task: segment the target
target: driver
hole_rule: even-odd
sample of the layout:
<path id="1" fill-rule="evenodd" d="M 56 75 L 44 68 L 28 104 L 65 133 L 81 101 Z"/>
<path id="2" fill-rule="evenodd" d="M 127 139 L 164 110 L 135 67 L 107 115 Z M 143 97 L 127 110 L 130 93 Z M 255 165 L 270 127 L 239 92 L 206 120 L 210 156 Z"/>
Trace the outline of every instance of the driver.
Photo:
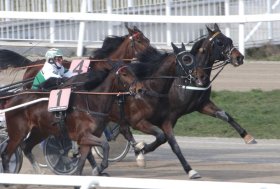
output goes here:
<path id="1" fill-rule="evenodd" d="M 46 88 L 53 86 L 59 85 L 63 80 L 63 78 L 68 78 L 72 76 L 74 74 L 69 70 L 65 69 L 62 64 L 63 62 L 63 54 L 61 50 L 56 48 L 51 48 L 45 53 L 46 61 L 42 69 L 36 75 L 31 88 L 33 89 Z M 48 87 L 44 86 L 44 84 L 50 85 Z"/>

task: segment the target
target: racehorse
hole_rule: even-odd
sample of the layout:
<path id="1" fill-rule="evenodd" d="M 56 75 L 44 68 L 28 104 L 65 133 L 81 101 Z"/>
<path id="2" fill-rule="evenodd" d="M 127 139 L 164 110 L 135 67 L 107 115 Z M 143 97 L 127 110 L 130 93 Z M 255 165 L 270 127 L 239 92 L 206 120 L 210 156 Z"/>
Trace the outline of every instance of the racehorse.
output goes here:
<path id="1" fill-rule="evenodd" d="M 197 64 L 203 65 L 208 79 L 204 87 L 199 87 L 191 86 L 190 80 L 183 78 L 176 78 L 173 82 L 168 94 L 168 100 L 165 98 L 166 103 L 161 103 L 148 120 L 153 126 L 147 122 L 140 124 L 131 124 L 132 127 L 145 133 L 154 135 L 157 139 L 150 144 L 145 144 L 141 146 L 136 146 L 135 151 L 146 153 L 153 151 L 159 146 L 167 141 L 179 159 L 185 171 L 191 179 L 200 177 L 200 175 L 191 168 L 185 159 L 174 136 L 173 129 L 178 119 L 183 115 L 196 111 L 224 120 L 231 124 L 244 139 L 246 143 L 254 143 L 255 141 L 253 137 L 246 132 L 240 125 L 235 122 L 231 116 L 219 108 L 210 100 L 211 86 L 210 75 L 216 61 L 224 61 L 222 65 L 217 65 L 217 67 L 223 67 L 229 63 L 230 63 L 236 66 L 243 64 L 244 56 L 232 45 L 232 40 L 224 35 L 220 30 L 216 23 L 213 31 L 207 27 L 208 32 L 208 36 L 202 39 L 195 44 L 191 52 L 195 57 Z M 127 138 L 133 142 L 136 142 L 131 137 L 127 136 Z M 181 54 L 176 51 L 177 58 L 180 58 Z M 129 106 L 128 101 L 126 106 Z M 133 116 L 134 115 L 129 115 L 128 117 Z M 184 51 L 186 49 L 180 49 Z"/>
<path id="2" fill-rule="evenodd" d="M 85 74 L 75 76 L 65 83 L 61 88 L 72 86 L 72 90 L 76 88 L 75 83 L 84 84 L 82 87 L 88 89 L 89 91 L 80 92 L 78 91 L 72 93 L 69 102 L 69 107 L 63 114 L 64 116 L 57 118 L 57 113 L 48 112 L 48 102 L 41 102 L 29 106 L 4 113 L 6 116 L 7 130 L 9 138 L 6 148 L 1 155 L 4 172 L 9 172 L 9 159 L 19 145 L 23 142 L 22 148 L 25 153 L 29 151 L 31 154 L 26 154 L 28 158 L 33 157 L 31 151 L 34 146 L 44 140 L 47 136 L 52 135 L 59 137 L 64 133 L 72 140 L 77 141 L 80 147 L 80 152 L 81 156 L 78 165 L 77 174 L 81 174 L 83 169 L 84 164 L 92 146 L 94 145 L 102 147 L 104 151 L 104 156 L 108 158 L 109 147 L 108 143 L 100 138 L 107 122 L 107 115 L 111 107 L 115 97 L 120 91 L 127 90 L 133 91 L 140 90 L 142 86 L 138 81 L 131 69 L 123 63 L 111 63 L 112 70 L 95 71 L 91 71 Z M 43 93 L 39 91 L 34 91 L 30 90 L 16 94 L 8 99 L 5 104 L 5 108 L 13 107 L 17 105 L 44 97 L 48 97 L 49 93 Z M 104 169 L 108 166 L 108 162 L 105 157 L 100 165 L 93 170 L 93 173 L 101 174 Z M 33 129 L 42 134 L 37 137 L 34 135 L 26 141 L 23 141 Z M 101 83 L 93 89 L 97 82 Z"/>
<path id="3" fill-rule="evenodd" d="M 106 37 L 101 48 L 94 51 L 91 57 L 88 58 L 91 60 L 90 68 L 95 69 L 102 69 L 105 64 L 102 64 L 103 61 L 106 61 L 106 59 L 117 60 L 123 59 L 125 62 L 129 62 L 133 59 L 136 58 L 137 54 L 141 52 L 149 46 L 150 46 L 150 40 L 144 35 L 142 31 L 135 26 L 131 28 L 126 25 L 124 26 L 128 29 L 128 34 L 123 36 L 110 36 Z M 45 59 L 38 60 L 32 61 L 12 51 L 1 49 L 0 52 L 0 69 L 6 69 L 7 67 L 22 68 L 27 68 L 23 76 L 23 80 L 27 80 L 27 79 L 35 77 L 38 72 L 42 67 L 45 61 Z M 64 60 L 63 65 L 64 67 L 69 68 L 71 62 Z M 25 88 L 30 88 L 32 83 L 28 83 L 30 84 L 25 85 Z"/>
<path id="4" fill-rule="evenodd" d="M 189 81 L 195 86 L 203 86 L 206 78 L 207 78 L 204 72 L 204 65 L 197 62 L 191 54 L 185 50 L 183 45 L 181 49 L 172 44 L 173 49 L 177 53 L 162 53 L 152 47 L 146 50 L 138 56 L 139 61 L 146 62 L 146 66 L 140 63 L 139 67 L 152 66 L 157 66 L 157 69 L 150 69 L 150 73 L 144 72 L 146 73 L 141 72 L 141 76 L 137 71 L 134 71 L 140 80 L 143 79 L 145 92 L 141 96 L 141 98 L 133 99 L 129 97 L 125 100 L 124 108 L 123 109 L 124 113 L 117 113 L 118 108 L 114 108 L 111 113 L 111 119 L 115 121 L 120 120 L 121 131 L 137 150 L 139 146 L 133 138 L 127 126 L 128 125 L 147 134 L 150 134 L 155 136 L 157 140 L 161 141 L 164 133 L 159 126 L 153 124 L 154 117 L 161 117 L 168 114 L 169 109 L 164 108 L 169 106 L 168 93 L 175 78 L 182 78 Z M 190 177 L 196 177 L 197 172 L 194 170 L 186 163 L 186 168 Z M 139 63 L 133 63 L 131 68 L 137 67 Z M 171 146 L 173 151 L 176 146 Z M 125 116 L 121 119 L 119 115 Z"/>

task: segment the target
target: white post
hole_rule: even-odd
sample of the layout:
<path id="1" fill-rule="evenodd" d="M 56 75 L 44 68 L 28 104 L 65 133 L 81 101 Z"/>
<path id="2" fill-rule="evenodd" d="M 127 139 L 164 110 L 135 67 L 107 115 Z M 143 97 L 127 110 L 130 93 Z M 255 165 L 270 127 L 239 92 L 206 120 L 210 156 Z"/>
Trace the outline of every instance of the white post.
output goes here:
<path id="1" fill-rule="evenodd" d="M 225 16 L 229 16 L 230 14 L 229 9 L 230 11 L 229 6 L 229 0 L 225 0 Z M 225 35 L 228 37 L 230 37 L 230 29 L 229 25 L 231 24 L 227 23 L 225 24 L 226 26 L 225 31 Z"/>
<path id="2" fill-rule="evenodd" d="M 112 14 L 112 0 L 107 0 L 106 3 L 107 14 Z M 112 25 L 110 21 L 108 21 L 108 35 L 112 35 L 113 33 L 112 29 Z"/>
<path id="3" fill-rule="evenodd" d="M 165 45 L 170 46 L 171 44 L 171 25 L 172 24 L 168 23 L 166 25 L 166 42 L 167 44 Z M 166 16 L 170 16 L 171 14 L 171 10 L 170 1 L 172 0 L 166 0 L 166 8 L 165 6 L 166 12 Z"/>
<path id="4" fill-rule="evenodd" d="M 54 20 L 50 20 L 49 24 L 50 23 L 49 37 L 50 35 L 50 43 L 54 43 L 55 39 L 55 22 Z M 54 12 L 54 0 L 47 0 L 47 9 L 50 15 L 51 14 Z"/>
<path id="5" fill-rule="evenodd" d="M 5 11 L 11 11 L 10 0 L 5 0 Z M 8 18 L 6 18 L 5 21 L 10 21 L 10 19 Z"/>
<path id="6" fill-rule="evenodd" d="M 272 34 L 273 36 L 272 29 L 272 22 L 267 22 L 268 36 L 268 40 L 271 41 L 272 39 Z M 271 0 L 267 0 L 267 13 L 270 14 L 272 13 L 272 9 Z"/>
<path id="7" fill-rule="evenodd" d="M 92 13 L 93 11 L 93 4 L 92 0 L 87 0 L 87 12 L 88 12 Z"/>
<path id="8" fill-rule="evenodd" d="M 240 23 L 239 26 L 239 50 L 245 57 L 245 49 L 244 34 L 244 23 Z M 243 0 L 239 0 L 239 16 L 245 15 L 244 14 L 244 2 Z"/>
<path id="9" fill-rule="evenodd" d="M 83 55 L 83 43 L 84 39 L 85 27 L 85 21 L 81 21 L 83 22 L 80 22 L 79 29 L 78 46 L 77 44 L 77 56 L 80 57 Z M 87 11 L 87 0 L 83 0 L 81 6 L 81 11 L 79 12 L 84 13 Z"/>
<path id="10" fill-rule="evenodd" d="M 134 4 L 133 0 L 128 0 L 128 7 L 130 7 L 134 6 Z"/>

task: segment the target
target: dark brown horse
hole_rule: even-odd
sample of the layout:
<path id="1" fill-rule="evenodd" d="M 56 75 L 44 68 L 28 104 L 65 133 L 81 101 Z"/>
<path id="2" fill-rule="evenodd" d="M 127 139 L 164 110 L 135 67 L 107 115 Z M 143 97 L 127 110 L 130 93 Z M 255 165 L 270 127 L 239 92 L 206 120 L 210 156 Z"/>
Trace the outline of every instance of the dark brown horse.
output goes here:
<path id="1" fill-rule="evenodd" d="M 210 100 L 211 88 L 210 76 L 213 66 L 216 61 L 221 61 L 225 62 L 217 67 L 224 66 L 230 63 L 236 66 L 243 64 L 243 56 L 233 45 L 231 39 L 227 37 L 220 31 L 219 27 L 215 23 L 213 31 L 207 27 L 208 32 L 208 36 L 196 43 L 191 52 L 193 54 L 198 65 L 203 65 L 207 76 L 206 82 L 203 84 L 208 83 L 203 87 L 197 87 L 192 84 L 188 78 L 177 78 L 173 81 L 172 86 L 168 92 L 168 98 L 164 98 L 153 111 L 150 117 L 134 113 L 132 107 L 135 107 L 136 100 L 128 101 L 126 105 L 126 119 L 133 128 L 155 136 L 156 140 L 150 144 L 146 144 L 141 147 L 136 147 L 137 152 L 140 148 L 144 154 L 155 150 L 159 146 L 167 141 L 180 161 L 185 171 L 189 176 L 191 178 L 198 178 L 201 176 L 192 169 L 185 159 L 175 139 L 173 129 L 178 119 L 183 115 L 196 111 L 215 117 L 219 118 L 231 124 L 244 139 L 248 143 L 254 143 L 254 138 L 247 134 L 247 132 L 238 124 L 227 113 L 215 106 L 213 102 Z M 143 97 L 144 101 L 142 104 L 153 104 L 148 100 L 152 97 Z M 178 50 L 174 49 L 178 59 L 183 58 L 180 53 L 180 51 L 185 49 Z M 129 135 L 127 135 L 128 140 L 135 142 Z M 139 122 L 143 117 L 145 121 Z M 135 124 L 135 120 L 137 120 L 138 124 Z"/>
<path id="2" fill-rule="evenodd" d="M 11 156 L 31 131 L 31 135 L 23 144 L 22 147 L 25 153 L 29 151 L 28 158 L 33 157 L 31 151 L 34 146 L 44 140 L 47 136 L 52 135 L 59 136 L 67 135 L 71 140 L 75 141 L 79 144 L 81 157 L 78 165 L 77 174 L 81 174 L 86 159 L 92 146 L 99 146 L 103 148 L 105 157 L 109 156 L 108 155 L 109 146 L 107 142 L 99 138 L 102 134 L 107 122 L 107 115 L 118 92 L 125 90 L 136 91 L 142 87 L 141 83 L 137 82 L 135 75 L 125 63 L 112 63 L 112 70 L 96 71 L 92 71 L 85 74 L 79 75 L 72 78 L 61 87 L 71 86 L 77 88 L 76 82 L 79 85 L 84 84 L 80 87 L 90 90 L 83 92 L 72 92 L 70 99 L 69 107 L 63 114 L 64 116 L 57 118 L 58 113 L 52 113 L 47 110 L 48 102 L 41 102 L 22 108 L 16 109 L 12 111 L 6 112 L 6 116 L 7 130 L 9 138 L 5 151 L 1 154 L 3 167 L 5 172 L 9 172 L 9 160 Z M 13 107 L 17 105 L 44 97 L 48 97 L 49 94 L 32 91 L 26 91 L 15 95 L 17 96 L 9 98 L 5 105 L 5 108 Z M 109 165 L 105 158 L 98 167 L 94 169 L 99 175 Z M 37 136 L 32 133 L 35 129 L 40 135 Z M 99 82 L 101 82 L 96 88 L 95 85 Z M 116 93 L 111 94 L 112 91 Z"/>
<path id="3" fill-rule="evenodd" d="M 135 72 L 139 79 L 143 78 L 145 91 L 141 98 L 134 99 L 129 97 L 125 100 L 123 111 L 121 114 L 117 113 L 118 108 L 115 107 L 112 112 L 111 117 L 114 121 L 121 120 L 121 131 L 129 141 L 131 141 L 133 146 L 136 146 L 137 150 L 140 144 L 136 144 L 134 139 L 133 139 L 129 130 L 125 125 L 129 125 L 133 128 L 148 134 L 154 135 L 156 137 L 156 141 L 160 141 L 164 142 L 164 132 L 161 128 L 154 124 L 153 119 L 159 117 L 164 117 L 167 113 L 168 109 L 164 108 L 169 106 L 168 93 L 175 78 L 182 78 L 189 81 L 195 86 L 203 86 L 205 81 L 207 78 L 204 72 L 205 65 L 196 62 L 194 58 L 190 53 L 186 51 L 183 45 L 181 50 L 174 45 L 172 45 L 174 50 L 177 53 L 163 53 L 153 48 L 149 48 L 141 54 L 138 58 L 141 62 L 132 64 L 132 68 L 139 67 L 141 68 L 140 73 L 136 70 Z M 196 173 L 187 163 L 184 158 L 185 163 L 184 167 L 191 176 L 192 177 L 196 177 Z M 150 67 L 152 66 L 157 69 L 150 69 L 150 71 L 142 71 L 146 67 Z M 171 145 L 172 150 L 179 147 L 174 144 Z M 124 114 L 124 118 L 119 118 L 118 115 Z"/>

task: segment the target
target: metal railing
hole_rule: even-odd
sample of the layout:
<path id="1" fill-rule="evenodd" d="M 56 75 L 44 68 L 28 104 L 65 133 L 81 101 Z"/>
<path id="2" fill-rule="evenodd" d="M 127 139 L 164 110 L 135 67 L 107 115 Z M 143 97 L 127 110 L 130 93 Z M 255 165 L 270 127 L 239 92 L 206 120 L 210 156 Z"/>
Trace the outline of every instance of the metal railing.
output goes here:
<path id="1" fill-rule="evenodd" d="M 78 44 L 80 49 L 84 46 L 99 46 L 107 35 L 123 35 L 127 33 L 123 22 L 129 22 L 129 24 L 138 26 L 151 41 L 154 45 L 165 48 L 169 48 L 170 42 L 179 43 L 183 42 L 187 43 L 206 33 L 205 25 L 216 22 L 220 23 L 220 27 L 226 35 L 232 38 L 236 45 L 239 45 L 240 51 L 243 53 L 245 48 L 262 45 L 266 43 L 280 44 L 280 20 L 277 16 L 280 11 L 280 0 L 205 0 L 104 0 L 0 0 L 1 19 L 0 28 L 0 40 L 11 41 L 21 41 L 23 46 L 27 42 L 46 42 L 54 45 L 64 43 L 71 45 Z M 12 17 L 7 11 L 13 11 L 20 13 L 35 13 L 28 17 L 17 17 L 15 12 Z M 243 16 L 271 17 L 265 20 L 260 19 L 252 21 L 248 20 Z M 65 17 L 61 16 L 66 13 L 77 13 L 81 13 L 78 20 L 71 16 Z M 45 18 L 39 19 L 37 15 L 43 14 L 47 14 Z M 129 19 L 115 19 L 115 18 L 127 17 Z"/>

